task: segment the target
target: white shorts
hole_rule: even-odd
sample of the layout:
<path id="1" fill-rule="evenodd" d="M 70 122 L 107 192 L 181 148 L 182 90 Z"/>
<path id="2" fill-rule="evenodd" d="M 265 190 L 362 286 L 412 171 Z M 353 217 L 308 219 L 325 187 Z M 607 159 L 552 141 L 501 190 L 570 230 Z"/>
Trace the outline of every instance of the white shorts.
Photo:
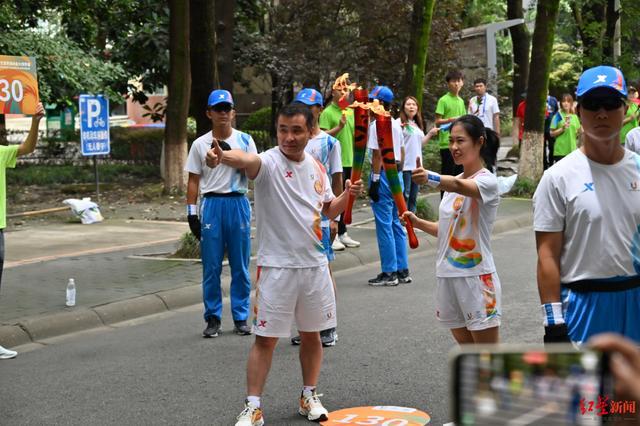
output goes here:
<path id="1" fill-rule="evenodd" d="M 253 333 L 260 336 L 271 337 L 290 337 L 290 332 L 294 319 L 299 331 L 306 332 L 314 332 L 336 327 L 336 305 L 334 291 L 328 265 L 318 267 L 304 268 L 285 268 L 261 267 L 258 274 L 257 291 L 256 301 L 254 305 Z"/>
<path id="2" fill-rule="evenodd" d="M 468 277 L 438 277 L 436 293 L 436 317 L 443 325 L 450 329 L 466 327 L 469 331 L 477 331 L 499 326 L 501 319 L 501 285 L 497 273 Z"/>

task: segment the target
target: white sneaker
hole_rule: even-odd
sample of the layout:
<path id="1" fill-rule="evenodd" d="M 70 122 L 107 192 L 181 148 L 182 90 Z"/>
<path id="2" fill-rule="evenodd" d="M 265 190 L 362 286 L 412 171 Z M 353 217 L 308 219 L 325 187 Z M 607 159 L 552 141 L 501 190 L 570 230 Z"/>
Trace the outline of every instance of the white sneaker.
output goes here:
<path id="1" fill-rule="evenodd" d="M 345 233 L 341 235 L 340 234 L 339 239 L 343 245 L 349 248 L 355 248 L 360 246 L 360 242 L 354 240 L 350 237 L 349 237 L 347 233 Z"/>
<path id="2" fill-rule="evenodd" d="M 335 238 L 335 239 L 332 244 L 332 247 L 333 251 L 342 251 L 346 249 L 345 245 L 341 242 L 339 238 Z"/>
<path id="3" fill-rule="evenodd" d="M 261 409 L 256 407 L 248 401 L 245 401 L 245 408 L 240 414 L 237 418 L 236 426 L 264 426 L 264 420 Z"/>
<path id="4" fill-rule="evenodd" d="M 16 357 L 18 353 L 15 351 L 7 349 L 1 346 L 0 347 L 0 359 L 11 359 Z"/>
<path id="5" fill-rule="evenodd" d="M 323 406 L 319 399 L 322 394 L 317 394 L 314 389 L 313 393 L 306 396 L 301 396 L 300 403 L 299 414 L 306 417 L 311 421 L 320 422 L 328 420 L 328 412 Z"/>

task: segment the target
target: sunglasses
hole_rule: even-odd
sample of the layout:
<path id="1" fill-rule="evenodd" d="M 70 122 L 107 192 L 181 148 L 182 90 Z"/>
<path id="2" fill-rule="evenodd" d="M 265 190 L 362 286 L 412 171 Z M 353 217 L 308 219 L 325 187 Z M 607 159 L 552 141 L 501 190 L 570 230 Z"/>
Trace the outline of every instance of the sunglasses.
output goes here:
<path id="1" fill-rule="evenodd" d="M 210 107 L 208 108 L 212 111 L 220 113 L 221 112 L 230 112 L 233 108 L 230 103 L 223 102 Z"/>
<path id="2" fill-rule="evenodd" d="M 598 111 L 601 107 L 607 111 L 612 111 L 617 109 L 625 105 L 625 101 L 622 97 L 600 96 L 593 96 L 589 97 L 585 97 L 579 100 L 579 105 L 583 108 L 590 111 Z"/>

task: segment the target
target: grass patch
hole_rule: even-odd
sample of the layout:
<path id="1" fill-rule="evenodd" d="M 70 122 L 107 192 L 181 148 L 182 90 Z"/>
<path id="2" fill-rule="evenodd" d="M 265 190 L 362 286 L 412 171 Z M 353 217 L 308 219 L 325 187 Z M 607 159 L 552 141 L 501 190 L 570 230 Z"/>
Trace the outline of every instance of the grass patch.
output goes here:
<path id="1" fill-rule="evenodd" d="M 435 139 L 423 146 L 423 168 L 434 171 L 441 171 L 441 163 L 440 150 L 437 139 Z"/>
<path id="2" fill-rule="evenodd" d="M 186 232 L 182 237 L 178 249 L 173 255 L 169 256 L 175 258 L 194 259 L 198 259 L 201 257 L 200 252 L 200 243 L 191 232 Z"/>
<path id="3" fill-rule="evenodd" d="M 7 184 L 20 186 L 35 185 L 41 186 L 59 184 L 87 184 L 95 182 L 95 178 L 93 166 L 53 165 L 23 165 L 7 172 Z M 144 180 L 149 179 L 160 179 L 160 172 L 158 167 L 153 165 L 102 164 L 98 166 L 99 183 L 117 182 L 127 178 Z"/>
<path id="4" fill-rule="evenodd" d="M 520 154 L 520 148 L 517 143 L 513 145 L 512 146 L 508 152 L 507 151 L 506 157 L 517 158 L 519 158 Z"/>
<path id="5" fill-rule="evenodd" d="M 509 193 L 509 195 L 516 197 L 528 198 L 532 198 L 535 191 L 538 183 L 526 178 L 518 177 L 514 185 Z"/>

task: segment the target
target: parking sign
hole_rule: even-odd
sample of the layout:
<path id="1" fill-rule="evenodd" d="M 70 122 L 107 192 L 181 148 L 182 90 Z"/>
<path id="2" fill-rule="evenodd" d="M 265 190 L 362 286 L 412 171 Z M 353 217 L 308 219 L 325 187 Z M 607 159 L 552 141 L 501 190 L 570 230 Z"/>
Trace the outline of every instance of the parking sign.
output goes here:
<path id="1" fill-rule="evenodd" d="M 84 95 L 80 95 L 79 106 L 81 124 L 80 128 L 82 155 L 86 156 L 101 155 L 109 154 L 110 150 L 109 121 L 109 106 L 108 99 L 102 95 Z"/>

